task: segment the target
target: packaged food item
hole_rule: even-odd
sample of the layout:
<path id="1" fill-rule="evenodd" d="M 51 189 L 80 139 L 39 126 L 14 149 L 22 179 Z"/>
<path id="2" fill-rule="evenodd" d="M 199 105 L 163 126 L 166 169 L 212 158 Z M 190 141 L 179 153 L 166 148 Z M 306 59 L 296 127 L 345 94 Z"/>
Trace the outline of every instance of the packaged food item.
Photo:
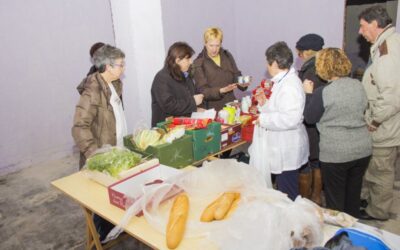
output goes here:
<path id="1" fill-rule="evenodd" d="M 223 110 L 226 110 L 228 113 L 228 120 L 229 121 L 226 123 L 231 125 L 235 123 L 235 119 L 236 109 L 234 107 L 228 106 L 229 107 L 224 107 Z"/>
<path id="2" fill-rule="evenodd" d="M 196 119 L 185 117 L 176 117 L 172 119 L 172 125 L 186 125 L 187 128 L 192 127 L 190 128 L 197 129 L 201 129 L 206 128 L 208 124 L 212 122 L 212 120 L 210 119 Z"/>
<path id="3" fill-rule="evenodd" d="M 218 121 L 224 124 L 228 124 L 228 122 L 229 114 L 227 110 L 222 109 L 222 111 L 221 109 L 218 113 L 218 117 L 217 121 Z"/>

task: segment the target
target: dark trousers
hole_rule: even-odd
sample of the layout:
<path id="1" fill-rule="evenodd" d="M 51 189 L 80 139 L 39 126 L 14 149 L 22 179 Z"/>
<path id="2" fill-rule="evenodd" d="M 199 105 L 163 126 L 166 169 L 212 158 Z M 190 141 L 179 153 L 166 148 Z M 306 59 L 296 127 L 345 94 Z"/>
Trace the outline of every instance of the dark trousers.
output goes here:
<path id="1" fill-rule="evenodd" d="M 321 169 L 325 195 L 326 199 L 326 204 L 328 208 L 345 212 L 353 216 L 358 217 L 359 215 L 360 201 L 360 197 L 363 177 L 368 166 L 370 158 L 370 156 L 345 163 L 333 163 L 321 162 Z"/>
<path id="2" fill-rule="evenodd" d="M 103 241 L 111 230 L 115 227 L 113 224 L 96 214 L 94 214 L 93 217 L 93 221 L 95 225 L 97 231 L 99 235 L 99 240 L 102 241 Z"/>
<path id="3" fill-rule="evenodd" d="M 285 171 L 280 174 L 276 174 L 276 181 L 277 189 L 282 192 L 287 194 L 290 199 L 293 200 L 299 195 L 299 184 L 298 180 L 299 176 L 299 170 L 293 170 L 291 171 Z"/>

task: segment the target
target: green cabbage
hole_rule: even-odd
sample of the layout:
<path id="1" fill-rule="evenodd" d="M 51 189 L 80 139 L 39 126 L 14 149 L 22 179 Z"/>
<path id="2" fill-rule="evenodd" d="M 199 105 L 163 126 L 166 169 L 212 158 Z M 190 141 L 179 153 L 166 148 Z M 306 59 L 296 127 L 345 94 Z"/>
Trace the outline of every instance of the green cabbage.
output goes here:
<path id="1" fill-rule="evenodd" d="M 89 170 L 93 170 L 101 172 L 107 173 L 114 177 L 118 177 L 119 173 L 125 170 L 127 170 L 137 165 L 141 160 L 141 155 L 137 153 L 122 149 L 114 148 L 107 152 L 94 155 L 87 160 L 87 167 Z"/>

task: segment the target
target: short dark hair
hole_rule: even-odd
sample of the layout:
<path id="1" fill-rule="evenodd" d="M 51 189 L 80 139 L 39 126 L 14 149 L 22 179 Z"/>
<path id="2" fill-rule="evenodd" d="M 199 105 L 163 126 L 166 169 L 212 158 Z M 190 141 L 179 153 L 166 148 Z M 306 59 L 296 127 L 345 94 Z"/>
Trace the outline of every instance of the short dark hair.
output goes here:
<path id="1" fill-rule="evenodd" d="M 285 42 L 281 41 L 277 42 L 269 47 L 266 51 L 265 53 L 268 64 L 271 65 L 275 60 L 280 70 L 281 69 L 289 69 L 293 63 L 293 55 L 291 50 Z"/>
<path id="2" fill-rule="evenodd" d="M 175 80 L 182 81 L 184 78 L 179 65 L 175 62 L 177 58 L 182 59 L 189 57 L 189 58 L 193 56 L 194 52 L 194 51 L 187 43 L 183 42 L 176 42 L 170 46 L 164 65 L 167 68 L 171 75 Z"/>
<path id="3" fill-rule="evenodd" d="M 392 20 L 387 11 L 385 8 L 379 5 L 375 5 L 373 6 L 368 8 L 361 12 L 358 16 L 359 20 L 363 19 L 367 22 L 370 23 L 375 20 L 377 21 L 379 29 L 380 28 L 384 28 L 388 25 L 392 23 Z"/>
<path id="4" fill-rule="evenodd" d="M 93 44 L 90 49 L 89 54 L 90 52 L 90 57 L 93 58 L 94 53 L 100 48 L 105 45 L 105 44 L 101 42 L 96 42 L 98 43 Z"/>

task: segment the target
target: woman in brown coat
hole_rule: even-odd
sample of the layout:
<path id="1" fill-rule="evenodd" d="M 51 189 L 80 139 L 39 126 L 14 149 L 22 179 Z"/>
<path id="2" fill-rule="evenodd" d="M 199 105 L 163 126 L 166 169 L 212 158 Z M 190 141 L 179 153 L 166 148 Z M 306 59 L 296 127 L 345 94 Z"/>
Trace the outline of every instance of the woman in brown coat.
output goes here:
<path id="1" fill-rule="evenodd" d="M 240 70 L 237 67 L 234 59 L 231 53 L 221 47 L 223 36 L 221 29 L 217 28 L 208 28 L 204 34 L 204 41 L 205 45 L 202 51 L 195 60 L 193 64 L 194 66 L 194 75 L 195 85 L 198 92 L 204 94 L 205 106 L 208 109 L 213 108 L 218 111 L 222 109 L 226 103 L 233 101 L 235 98 L 233 91 L 234 89 L 238 88 L 242 91 L 246 89 L 249 84 L 245 84 L 240 86 L 237 85 L 237 79 L 241 74 Z"/>
<path id="2" fill-rule="evenodd" d="M 87 77 L 79 91 L 81 95 L 75 111 L 72 131 L 72 135 L 81 152 L 80 159 L 80 169 L 85 163 L 86 159 L 92 155 L 96 150 L 106 144 L 122 146 L 122 142 L 123 136 L 127 134 L 126 127 L 126 122 L 121 100 L 122 96 L 122 82 L 119 80 L 125 69 L 125 54 L 119 49 L 109 45 L 105 45 L 95 51 L 93 58 L 97 71 Z M 103 241 L 114 225 L 96 214 L 94 214 L 93 219 L 96 229 L 99 234 L 100 241 Z"/>

